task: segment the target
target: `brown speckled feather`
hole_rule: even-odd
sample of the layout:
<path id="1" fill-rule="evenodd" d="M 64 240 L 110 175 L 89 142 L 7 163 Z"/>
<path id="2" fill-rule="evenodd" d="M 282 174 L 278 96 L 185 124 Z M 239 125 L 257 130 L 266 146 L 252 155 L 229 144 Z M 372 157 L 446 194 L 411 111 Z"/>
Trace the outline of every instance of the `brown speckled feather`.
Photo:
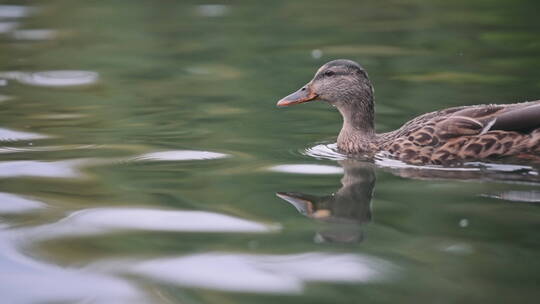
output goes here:
<path id="1" fill-rule="evenodd" d="M 451 108 L 422 115 L 410 121 L 396 131 L 377 135 L 378 151 L 384 151 L 397 158 L 406 162 L 422 164 L 428 163 L 437 164 L 443 164 L 455 161 L 525 155 L 540 155 L 540 101 L 503 105 L 481 105 Z"/>

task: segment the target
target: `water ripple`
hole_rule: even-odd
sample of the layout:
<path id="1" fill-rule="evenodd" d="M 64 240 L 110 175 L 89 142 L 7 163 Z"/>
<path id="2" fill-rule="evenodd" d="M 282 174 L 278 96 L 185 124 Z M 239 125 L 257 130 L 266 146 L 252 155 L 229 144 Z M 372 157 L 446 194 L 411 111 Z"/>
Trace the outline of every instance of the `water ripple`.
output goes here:
<path id="1" fill-rule="evenodd" d="M 122 303 L 148 303 L 148 301 L 138 301 L 145 296 L 128 282 L 112 276 L 100 273 L 95 273 L 82 269 L 67 269 L 34 260 L 18 252 L 13 243 L 10 236 L 0 232 L 0 279 L 0 293 L 2 297 L 2 303 Z"/>
<path id="2" fill-rule="evenodd" d="M 32 8 L 26 6 L 16 5 L 0 5 L 0 18 L 20 18 L 25 17 L 29 15 L 32 9 Z"/>
<path id="3" fill-rule="evenodd" d="M 360 157 L 353 156 L 355 160 L 374 162 L 380 168 L 387 169 L 395 174 L 403 177 L 418 178 L 453 178 L 458 177 L 462 179 L 472 179 L 487 178 L 499 180 L 518 181 L 524 182 L 537 181 L 539 174 L 539 170 L 530 165 L 479 161 L 472 161 L 466 162 L 452 166 L 428 165 L 414 165 L 389 157 L 384 153 L 378 153 L 374 158 Z M 343 160 L 351 157 L 339 152 L 335 143 L 330 144 L 318 144 L 312 147 L 305 149 L 302 154 L 318 159 L 325 160 Z M 513 178 L 511 174 L 515 175 Z"/>
<path id="4" fill-rule="evenodd" d="M 0 77 L 16 80 L 24 84 L 35 86 L 58 87 L 80 86 L 93 84 L 97 82 L 99 78 L 98 73 L 90 71 L 74 70 L 59 70 L 55 71 L 25 72 L 11 71 L 13 72 L 4 72 L 0 73 Z"/>
<path id="5" fill-rule="evenodd" d="M 103 150 L 107 149 L 116 150 L 124 150 L 129 151 L 140 148 L 137 146 L 125 145 L 121 144 L 115 145 L 106 145 L 88 144 L 84 145 L 66 144 L 67 145 L 49 146 L 40 146 L 18 147 L 10 147 L 8 146 L 0 147 L 0 154 L 22 153 L 31 152 L 43 152 L 58 151 L 81 150 Z M 96 164 L 103 164 L 114 163 L 120 160 L 116 159 L 93 159 L 92 161 L 88 160 L 86 161 Z M 1 137 L 0 141 L 2 141 Z"/>
<path id="6" fill-rule="evenodd" d="M 220 4 L 205 4 L 201 5 L 197 5 L 196 8 L 196 13 L 201 16 L 206 17 L 218 17 L 223 16 L 227 14 L 229 10 L 229 6 Z"/>
<path id="7" fill-rule="evenodd" d="M 277 165 L 269 168 L 270 171 L 299 174 L 316 174 L 320 175 L 335 174 L 342 174 L 343 170 L 341 167 L 325 165 L 311 164 L 285 164 L 283 165 Z"/>
<path id="8" fill-rule="evenodd" d="M 330 282 L 353 283 L 386 280 L 395 272 L 396 267 L 386 261 L 365 255 L 353 254 L 336 254 L 313 252 L 309 253 L 285 255 L 260 255 L 238 254 L 214 252 L 198 254 L 181 257 L 164 258 L 140 262 L 134 261 L 113 261 L 103 262 L 94 266 L 111 271 L 133 274 L 183 286 L 238 292 L 301 294 L 307 282 Z"/>
<path id="9" fill-rule="evenodd" d="M 132 161 L 176 161 L 199 160 L 221 159 L 228 157 L 230 155 L 221 153 L 207 151 L 189 150 L 172 150 L 170 151 L 164 151 L 147 153 L 130 159 Z"/>
<path id="10" fill-rule="evenodd" d="M 3 103 L 4 102 L 12 99 L 12 97 L 7 95 L 0 95 L 0 103 Z"/>
<path id="11" fill-rule="evenodd" d="M 78 177 L 82 174 L 77 170 L 77 165 L 80 165 L 80 161 L 76 160 L 72 160 L 48 162 L 40 161 L 21 160 L 17 161 L 10 161 L 0 162 L 0 178 L 17 177 L 38 177 L 61 178 L 71 178 Z"/>
<path id="12" fill-rule="evenodd" d="M 313 157 L 317 159 L 340 160 L 346 159 L 347 155 L 340 153 L 337 149 L 337 144 L 334 143 L 330 144 L 318 144 L 312 147 L 310 147 L 301 152 L 301 154 Z"/>
<path id="13" fill-rule="evenodd" d="M 276 231 L 281 228 L 277 225 L 268 225 L 232 216 L 212 212 L 184 210 L 165 210 L 142 208 L 95 208 L 78 211 L 55 223 L 31 228 L 20 232 L 32 238 L 46 239 L 70 236 L 93 235 L 125 230 L 188 232 L 238 233 L 264 233 Z"/>
<path id="14" fill-rule="evenodd" d="M 530 191 L 522 190 L 524 191 L 516 190 L 509 190 L 511 191 L 506 191 L 498 193 L 490 194 L 485 194 L 481 196 L 499 199 L 504 200 L 517 202 L 540 203 L 540 190 L 528 190 Z"/>
<path id="15" fill-rule="evenodd" d="M 15 22 L 0 22 L 0 33 L 8 33 L 12 31 L 18 27 L 19 23 Z"/>
<path id="16" fill-rule="evenodd" d="M 4 193 L 0 192 L 0 214 L 15 213 L 22 213 L 33 210 L 38 209 L 44 208 L 46 206 L 41 202 L 37 201 L 28 199 L 14 194 Z"/>
<path id="17" fill-rule="evenodd" d="M 27 29 L 21 30 L 23 29 L 19 30 L 15 30 L 12 34 L 15 39 L 20 40 L 31 40 L 35 41 L 40 40 L 51 40 L 57 37 L 58 35 L 58 31 L 50 29 Z"/>
<path id="18" fill-rule="evenodd" d="M 19 131 L 18 131 L 2 128 L 0 128 L 0 142 L 3 141 L 12 141 L 27 140 L 31 140 L 47 138 L 47 136 L 42 134 Z"/>

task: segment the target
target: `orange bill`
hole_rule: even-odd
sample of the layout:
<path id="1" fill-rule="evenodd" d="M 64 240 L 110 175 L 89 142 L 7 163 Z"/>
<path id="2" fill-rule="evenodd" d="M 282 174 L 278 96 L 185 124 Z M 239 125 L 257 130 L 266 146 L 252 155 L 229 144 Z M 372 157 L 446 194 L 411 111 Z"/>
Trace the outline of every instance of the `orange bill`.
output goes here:
<path id="1" fill-rule="evenodd" d="M 308 84 L 297 91 L 285 97 L 278 101 L 277 106 L 280 107 L 307 102 L 315 99 L 319 96 L 318 95 L 312 92 L 310 85 Z"/>

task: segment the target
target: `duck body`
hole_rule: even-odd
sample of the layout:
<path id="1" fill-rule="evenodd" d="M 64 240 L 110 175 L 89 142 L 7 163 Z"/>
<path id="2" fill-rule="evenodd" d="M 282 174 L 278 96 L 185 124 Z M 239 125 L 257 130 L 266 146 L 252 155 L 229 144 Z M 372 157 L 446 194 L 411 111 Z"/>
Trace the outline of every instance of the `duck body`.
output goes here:
<path id="1" fill-rule="evenodd" d="M 279 101 L 277 106 L 284 106 L 316 100 L 327 101 L 338 109 L 343 118 L 343 126 L 337 138 L 337 146 L 340 151 L 347 154 L 373 155 L 379 153 L 413 164 L 445 164 L 462 161 L 518 156 L 540 161 L 540 100 L 522 103 L 499 105 L 493 104 L 455 107 L 429 113 L 414 118 L 395 131 L 378 134 L 374 132 L 374 113 L 373 88 L 364 69 L 356 62 L 342 59 L 332 61 L 322 66 L 311 81 L 304 87 Z"/>
<path id="2" fill-rule="evenodd" d="M 481 105 L 457 107 L 442 110 L 422 115 L 408 122 L 399 129 L 391 132 L 376 135 L 374 139 L 371 152 L 385 152 L 393 157 L 406 162 L 420 164 L 426 163 L 433 164 L 444 164 L 458 161 L 480 159 L 490 159 L 511 156 L 534 158 L 540 155 L 540 100 L 522 103 L 502 105 Z M 345 141 L 339 145 L 341 150 L 351 153 L 362 153 L 350 149 Z"/>

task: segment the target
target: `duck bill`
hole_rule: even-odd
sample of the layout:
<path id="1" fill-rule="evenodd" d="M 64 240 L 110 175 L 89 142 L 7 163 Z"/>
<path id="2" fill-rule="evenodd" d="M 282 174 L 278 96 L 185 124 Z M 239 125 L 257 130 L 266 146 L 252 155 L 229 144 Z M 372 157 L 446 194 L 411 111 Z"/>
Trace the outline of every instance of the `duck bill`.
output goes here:
<path id="1" fill-rule="evenodd" d="M 310 85 L 308 84 L 297 91 L 285 97 L 278 101 L 277 106 L 280 107 L 288 106 L 296 104 L 303 103 L 314 100 L 319 96 L 313 92 Z"/>
<path id="2" fill-rule="evenodd" d="M 313 213 L 313 202 L 306 197 L 302 193 L 288 192 L 277 192 L 275 195 L 282 199 L 294 206 L 297 210 L 299 212 L 304 215 L 308 216 Z"/>

